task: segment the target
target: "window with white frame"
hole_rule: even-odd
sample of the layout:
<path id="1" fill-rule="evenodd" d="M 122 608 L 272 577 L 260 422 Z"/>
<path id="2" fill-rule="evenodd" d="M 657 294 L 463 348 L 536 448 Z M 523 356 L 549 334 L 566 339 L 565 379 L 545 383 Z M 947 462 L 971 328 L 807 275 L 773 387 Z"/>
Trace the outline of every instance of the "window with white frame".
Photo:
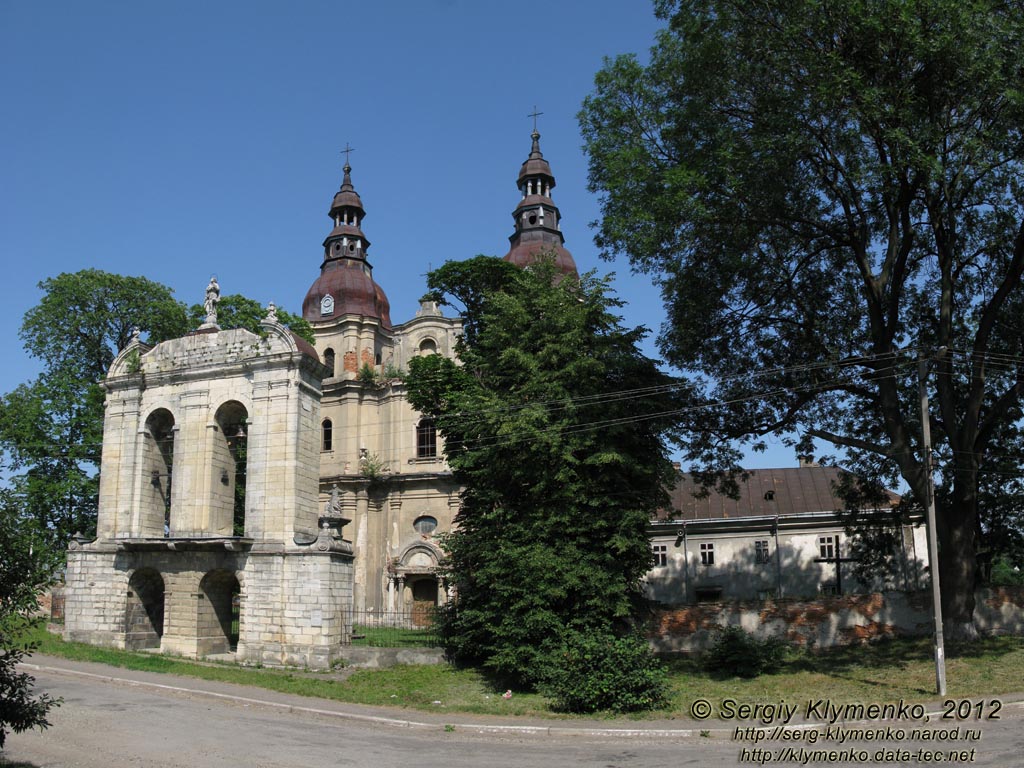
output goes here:
<path id="1" fill-rule="evenodd" d="M 835 558 L 836 544 L 836 536 L 819 536 L 819 550 L 821 558 L 830 559 Z"/>
<path id="2" fill-rule="evenodd" d="M 663 567 L 667 565 L 667 545 L 663 544 L 652 544 L 653 564 L 654 567 Z"/>
<path id="3" fill-rule="evenodd" d="M 701 564 L 705 566 L 709 566 L 714 564 L 715 560 L 714 543 L 700 543 L 700 550 Z"/>

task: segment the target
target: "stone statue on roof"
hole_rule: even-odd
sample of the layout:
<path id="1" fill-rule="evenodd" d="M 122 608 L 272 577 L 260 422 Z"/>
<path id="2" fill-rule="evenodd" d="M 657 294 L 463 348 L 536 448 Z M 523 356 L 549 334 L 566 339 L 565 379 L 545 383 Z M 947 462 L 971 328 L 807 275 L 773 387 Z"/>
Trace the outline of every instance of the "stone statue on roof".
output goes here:
<path id="1" fill-rule="evenodd" d="M 217 325 L 217 305 L 220 300 L 220 290 L 216 276 L 212 276 L 206 290 L 204 305 L 206 316 L 204 325 L 211 326 Z"/>

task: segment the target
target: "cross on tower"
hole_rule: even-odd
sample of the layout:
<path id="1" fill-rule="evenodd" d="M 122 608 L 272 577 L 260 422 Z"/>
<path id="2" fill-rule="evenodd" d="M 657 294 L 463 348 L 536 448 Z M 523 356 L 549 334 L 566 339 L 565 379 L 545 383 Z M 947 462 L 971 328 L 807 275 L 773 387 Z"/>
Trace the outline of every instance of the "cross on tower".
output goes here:
<path id="1" fill-rule="evenodd" d="M 533 131 L 537 133 L 537 117 L 545 113 L 537 111 L 536 105 L 534 105 L 534 111 L 527 116 L 534 118 L 533 119 Z"/>
<path id="2" fill-rule="evenodd" d="M 349 146 L 348 142 L 346 142 L 346 146 L 344 150 L 340 151 L 346 155 L 346 160 L 345 165 L 348 166 L 349 164 L 349 159 L 350 153 L 355 150 Z"/>

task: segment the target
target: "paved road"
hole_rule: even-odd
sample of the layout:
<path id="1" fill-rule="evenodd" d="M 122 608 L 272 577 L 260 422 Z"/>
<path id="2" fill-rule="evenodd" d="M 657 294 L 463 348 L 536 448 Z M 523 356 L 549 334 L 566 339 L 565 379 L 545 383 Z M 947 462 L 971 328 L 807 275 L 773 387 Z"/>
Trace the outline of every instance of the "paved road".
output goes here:
<path id="1" fill-rule="evenodd" d="M 461 725 L 447 733 L 437 718 L 429 728 L 402 727 L 283 709 L 281 705 L 294 704 L 307 708 L 328 707 L 321 702 L 248 689 L 220 692 L 239 693 L 250 699 L 265 699 L 267 704 L 212 697 L 152 685 L 204 688 L 203 682 L 160 675 L 143 685 L 44 669 L 33 673 L 41 690 L 64 697 L 64 705 L 53 712 L 51 730 L 9 736 L 3 758 L 14 763 L 24 762 L 36 767 L 113 768 L 124 766 L 210 768 L 250 766 L 261 768 L 303 768 L 401 765 L 452 768 L 485 766 L 546 767 L 596 766 L 604 768 L 623 766 L 666 767 L 751 765 L 756 761 L 739 762 L 740 749 L 754 749 L 722 735 L 705 738 L 699 736 L 617 737 L 476 734 Z M 1024 766 L 1024 707 L 1008 707 L 1001 722 L 982 724 L 982 737 L 977 743 L 955 746 L 976 748 L 974 766 Z M 858 744 L 874 753 L 879 747 L 919 749 L 921 744 Z M 143 680 L 143 675 L 110 668 L 99 668 L 105 675 Z M 430 718 L 401 710 L 393 715 L 430 722 Z M 919 760 L 873 763 L 891 765 L 922 765 Z M 852 765 L 811 759 L 809 765 Z M 760 743 L 757 747 L 778 750 L 784 744 Z M 840 749 L 838 745 L 819 743 L 814 748 Z M 948 748 L 949 744 L 934 744 L 927 748 Z M 452 715 L 460 723 L 472 718 Z M 726 724 L 708 721 L 714 729 Z M 945 760 L 931 765 L 953 765 Z"/>

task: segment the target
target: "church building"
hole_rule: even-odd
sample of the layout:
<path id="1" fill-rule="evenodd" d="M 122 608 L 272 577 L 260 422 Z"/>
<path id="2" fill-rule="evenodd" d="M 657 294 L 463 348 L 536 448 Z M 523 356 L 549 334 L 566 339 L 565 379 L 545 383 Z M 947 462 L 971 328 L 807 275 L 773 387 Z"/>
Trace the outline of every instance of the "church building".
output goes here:
<path id="1" fill-rule="evenodd" d="M 342 183 L 329 208 L 332 228 L 324 241 L 321 270 L 303 300 L 303 316 L 314 329 L 316 351 L 329 371 L 323 383 L 320 434 L 320 498 L 325 511 L 345 521 L 346 538 L 351 538 L 355 550 L 353 610 L 361 620 L 372 620 L 375 614 L 413 610 L 414 614 L 447 601 L 446 585 L 435 575 L 442 555 L 435 536 L 449 530 L 459 503 L 459 487 L 454 483 L 443 457 L 443 446 L 432 422 L 419 416 L 408 403 L 399 373 L 407 369 L 411 357 L 433 353 L 452 358 L 462 321 L 443 316 L 435 303 L 424 299 L 412 319 L 393 325 L 386 293 L 373 279 L 368 240 L 363 228 L 366 212 L 351 179 L 351 166 L 346 161 Z M 515 227 L 505 260 L 523 267 L 541 253 L 555 253 L 556 265 L 566 275 L 577 270 L 560 229 L 560 213 L 551 196 L 556 180 L 539 147 L 540 134 L 533 130 L 531 150 L 517 177 L 520 200 L 513 213 Z"/>
<path id="2" fill-rule="evenodd" d="M 124 648 L 146 648 L 196 657 L 225 655 L 243 662 L 327 667 L 334 663 L 355 624 L 373 624 L 396 612 L 416 620 L 450 597 L 439 575 L 439 535 L 451 529 L 460 492 L 443 457 L 443 446 L 433 423 L 410 407 L 400 375 L 415 355 L 454 355 L 462 321 L 444 316 L 434 302 L 424 299 L 411 319 L 394 325 L 385 290 L 374 281 L 364 223 L 366 213 L 346 161 L 342 183 L 329 208 L 331 228 L 323 242 L 321 269 L 304 298 L 302 312 L 314 331 L 313 347 L 279 323 L 272 304 L 258 334 L 217 325 L 219 286 L 214 279 L 207 288 L 205 324 L 187 336 L 148 346 L 137 337 L 118 356 L 103 383 L 106 399 L 97 538 L 77 538 L 69 546 L 64 633 L 68 639 Z M 563 274 L 577 273 L 560 228 L 560 213 L 551 196 L 556 182 L 533 130 L 531 150 L 518 175 L 519 193 L 506 261 L 525 267 L 542 252 L 553 254 Z"/>

